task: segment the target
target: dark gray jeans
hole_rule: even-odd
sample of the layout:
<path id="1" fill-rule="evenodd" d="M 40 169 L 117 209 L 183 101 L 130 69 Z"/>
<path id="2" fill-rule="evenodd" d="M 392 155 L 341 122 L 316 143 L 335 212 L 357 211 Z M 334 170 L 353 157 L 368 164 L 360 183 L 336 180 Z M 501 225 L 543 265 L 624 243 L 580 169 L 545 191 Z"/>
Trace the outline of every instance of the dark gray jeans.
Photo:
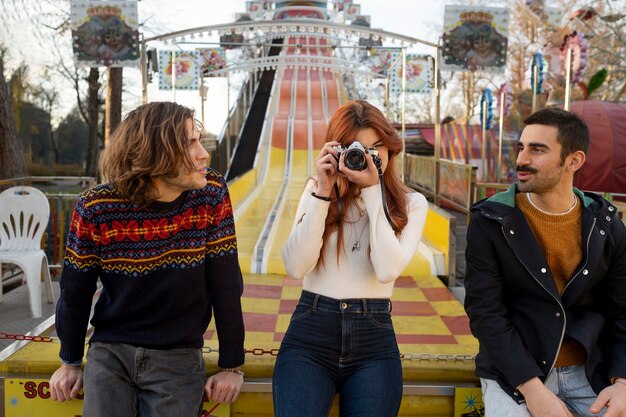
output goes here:
<path id="1" fill-rule="evenodd" d="M 87 351 L 87 361 L 84 374 L 84 390 L 83 417 L 108 417 L 113 415 L 120 417 L 152 417 L 163 416 L 196 417 L 201 415 L 205 378 L 205 366 L 201 349 L 183 349 L 155 350 L 120 344 L 93 342 Z"/>

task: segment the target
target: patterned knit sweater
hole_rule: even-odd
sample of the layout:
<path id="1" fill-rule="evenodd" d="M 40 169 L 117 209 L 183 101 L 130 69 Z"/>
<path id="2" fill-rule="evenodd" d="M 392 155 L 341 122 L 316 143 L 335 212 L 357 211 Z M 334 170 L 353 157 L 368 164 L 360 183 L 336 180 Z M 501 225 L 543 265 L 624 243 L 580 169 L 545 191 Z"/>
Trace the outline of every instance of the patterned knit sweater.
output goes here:
<path id="1" fill-rule="evenodd" d="M 203 336 L 214 312 L 219 341 L 219 366 L 226 368 L 238 366 L 244 363 L 244 329 L 240 300 L 243 284 L 238 258 L 233 215 L 229 194 L 222 176 L 213 171 L 207 173 L 208 183 L 203 189 L 184 192 L 172 203 L 155 202 L 145 209 L 121 198 L 113 186 L 108 184 L 97 186 L 83 194 L 78 201 L 72 218 L 61 280 L 61 293 L 56 312 L 56 329 L 61 341 L 60 358 L 67 362 L 80 361 L 83 356 L 86 331 L 97 280 L 101 280 L 103 287 L 91 321 L 94 331 L 91 341 L 128 344 L 152 349 L 199 348 L 203 346 Z"/>

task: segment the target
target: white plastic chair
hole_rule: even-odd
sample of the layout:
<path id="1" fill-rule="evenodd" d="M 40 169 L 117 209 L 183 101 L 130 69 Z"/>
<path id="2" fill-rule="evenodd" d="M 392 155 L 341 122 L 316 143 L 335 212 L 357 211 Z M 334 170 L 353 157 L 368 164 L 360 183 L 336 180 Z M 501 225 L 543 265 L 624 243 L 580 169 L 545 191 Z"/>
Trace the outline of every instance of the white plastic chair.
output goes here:
<path id="1" fill-rule="evenodd" d="M 0 263 L 11 263 L 17 265 L 23 272 L 29 292 L 31 311 L 34 319 L 42 316 L 41 292 L 41 276 L 43 271 L 48 303 L 54 303 L 51 281 L 47 257 L 45 253 L 41 248 L 41 238 L 48 224 L 50 212 L 50 207 L 46 196 L 38 189 L 26 186 L 15 186 L 0 193 Z"/>

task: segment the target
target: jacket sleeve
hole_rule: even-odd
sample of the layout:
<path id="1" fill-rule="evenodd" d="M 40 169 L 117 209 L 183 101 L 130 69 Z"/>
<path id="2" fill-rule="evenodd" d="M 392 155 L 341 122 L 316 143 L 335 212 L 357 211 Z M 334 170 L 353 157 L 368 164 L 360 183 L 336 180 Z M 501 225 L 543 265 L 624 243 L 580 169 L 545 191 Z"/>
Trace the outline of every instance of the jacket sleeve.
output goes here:
<path id="1" fill-rule="evenodd" d="M 465 308 L 470 320 L 470 327 L 473 334 L 479 341 L 481 354 L 485 352 L 490 361 L 511 387 L 516 387 L 531 378 L 544 375 L 533 357 L 525 347 L 521 337 L 510 321 L 507 308 L 503 301 L 503 271 L 497 256 L 496 245 L 507 243 L 494 241 L 503 234 L 499 229 L 486 233 L 485 228 L 500 227 L 495 225 L 486 225 L 480 214 L 474 212 L 467 231 L 466 264 L 466 276 L 464 282 L 466 291 Z"/>
<path id="2" fill-rule="evenodd" d="M 86 207 L 85 200 L 82 196 L 78 201 L 73 212 L 66 248 L 63 270 L 60 281 L 61 294 L 56 306 L 55 324 L 56 330 L 61 342 L 60 358 L 67 363 L 74 363 L 83 360 L 86 332 L 97 281 L 100 273 L 100 256 L 99 252 L 100 234 L 99 226 L 95 222 L 91 211 Z"/>
<path id="3" fill-rule="evenodd" d="M 243 280 L 238 260 L 237 245 L 232 207 L 227 187 L 222 177 L 218 177 L 221 185 L 212 206 L 213 222 L 208 227 L 206 266 L 206 273 L 219 343 L 219 352 L 218 367 L 223 368 L 230 368 L 239 366 L 244 363 L 244 324 L 241 303 L 241 296 L 243 292 Z"/>
<path id="4" fill-rule="evenodd" d="M 609 362 L 609 377 L 617 377 L 626 378 L 626 228 L 618 218 L 614 218 L 614 223 L 613 225 L 614 231 L 611 236 L 615 236 L 615 244 L 608 273 L 608 286 L 607 297 L 610 320 L 612 323 L 612 341 L 610 345 Z"/>
<path id="5" fill-rule="evenodd" d="M 314 186 L 312 181 L 309 181 L 300 199 L 292 229 L 281 252 L 281 256 L 287 273 L 291 278 L 301 279 L 315 268 L 318 262 L 323 242 L 323 235 L 330 202 L 321 200 L 310 195 Z"/>
<path id="6" fill-rule="evenodd" d="M 401 233 L 397 236 L 388 221 L 384 213 L 383 203 L 379 184 L 362 189 L 362 196 L 370 221 L 369 227 L 371 252 L 370 256 L 378 281 L 384 283 L 393 281 L 399 276 L 415 254 L 422 236 L 428 209 L 428 203 L 424 196 L 418 193 L 412 193 L 407 196 L 409 200 L 408 221 Z"/>

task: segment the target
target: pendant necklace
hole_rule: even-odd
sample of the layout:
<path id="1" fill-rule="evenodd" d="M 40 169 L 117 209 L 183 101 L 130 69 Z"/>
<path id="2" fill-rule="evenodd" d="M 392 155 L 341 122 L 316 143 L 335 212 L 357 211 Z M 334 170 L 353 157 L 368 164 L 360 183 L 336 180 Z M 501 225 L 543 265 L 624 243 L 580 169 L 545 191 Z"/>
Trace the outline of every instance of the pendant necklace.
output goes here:
<path id="1" fill-rule="evenodd" d="M 365 223 L 357 239 L 353 245 L 351 251 L 353 252 L 356 250 L 360 250 L 360 241 L 365 229 L 367 226 L 367 218 L 365 222 Z"/>

